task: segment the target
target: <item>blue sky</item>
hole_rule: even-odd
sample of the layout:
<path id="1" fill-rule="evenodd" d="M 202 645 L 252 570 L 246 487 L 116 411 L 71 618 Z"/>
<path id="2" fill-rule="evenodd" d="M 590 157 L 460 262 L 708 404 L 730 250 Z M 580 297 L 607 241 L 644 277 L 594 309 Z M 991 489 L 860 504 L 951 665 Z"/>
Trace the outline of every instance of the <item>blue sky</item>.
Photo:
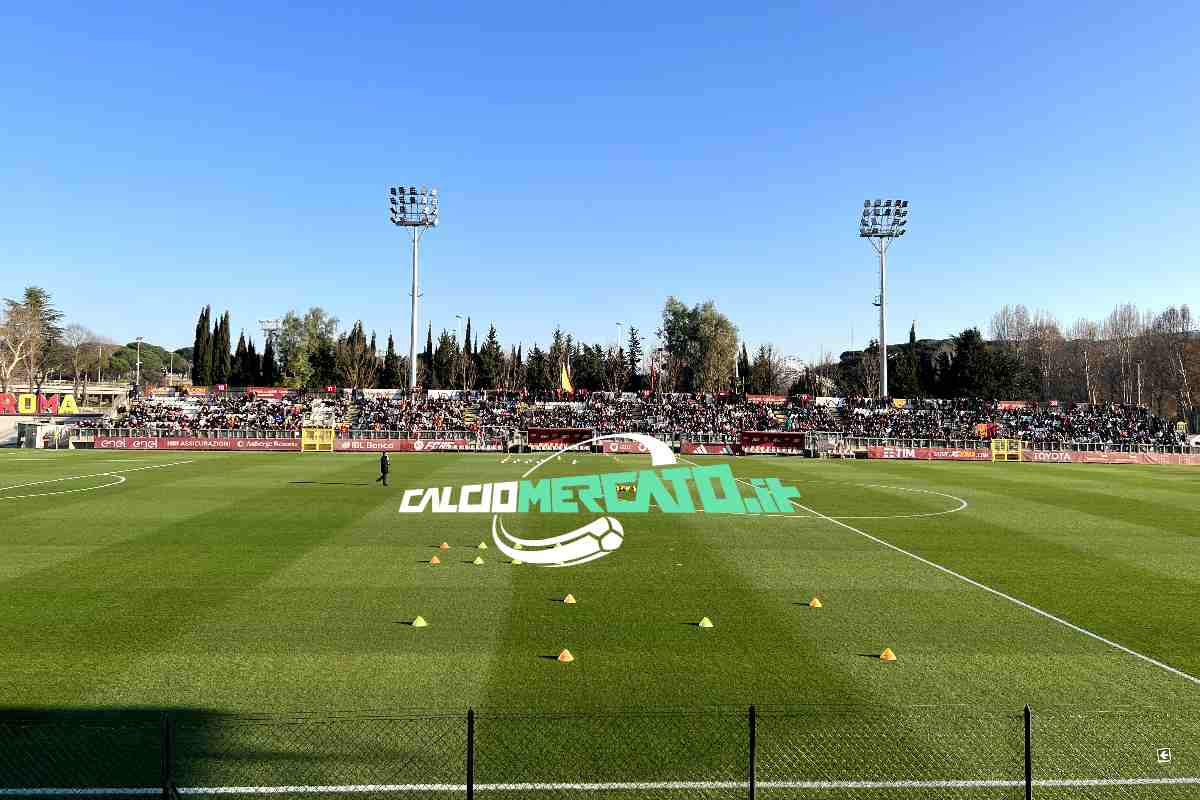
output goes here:
<path id="1" fill-rule="evenodd" d="M 137 335 L 171 346 L 190 345 L 196 312 L 205 303 L 231 311 L 235 331 L 289 310 L 321 305 L 347 325 L 357 319 L 408 348 L 408 239 L 387 222 L 386 187 L 393 182 L 438 185 L 444 224 L 424 239 L 422 321 L 453 330 L 457 313 L 496 325 L 504 342 L 545 342 L 556 322 L 590 341 L 610 341 L 617 321 L 653 332 L 665 296 L 717 301 L 752 347 L 767 340 L 803 358 L 865 344 L 875 327 L 876 261 L 855 227 L 863 198 L 901 196 L 910 200 L 910 230 L 889 258 L 890 341 L 902 340 L 914 318 L 922 336 L 942 336 L 978 323 L 1005 302 L 1051 309 L 1066 323 L 1128 301 L 1147 308 L 1200 300 L 1200 268 L 1193 243 L 1200 176 L 1200 82 L 1194 61 L 1200 26 L 1195 7 L 1101 2 L 1052 11 L 1051 4 L 852 4 L 752 5 L 736 14 L 730 4 L 380 4 L 350 9 L 265 1 L 256 4 L 6 5 L 0 19 L 0 296 L 15 296 L 30 281 L 49 289 L 70 318 L 123 342 Z"/>

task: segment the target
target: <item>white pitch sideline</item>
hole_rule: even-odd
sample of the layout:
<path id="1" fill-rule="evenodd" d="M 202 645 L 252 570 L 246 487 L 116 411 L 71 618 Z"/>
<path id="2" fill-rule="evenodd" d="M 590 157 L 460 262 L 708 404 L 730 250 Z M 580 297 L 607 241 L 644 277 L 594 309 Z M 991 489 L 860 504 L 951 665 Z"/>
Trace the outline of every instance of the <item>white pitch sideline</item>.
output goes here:
<path id="1" fill-rule="evenodd" d="M 203 787 L 176 787 L 180 795 L 230 795 L 329 794 L 441 792 L 466 792 L 466 784 L 367 784 Z M 474 791 L 637 791 L 737 789 L 748 785 L 742 781 L 613 782 L 548 782 L 475 784 Z M 757 789 L 860 790 L 980 789 L 1021 787 L 1025 783 L 1021 780 L 816 781 L 757 781 Z M 1035 779 L 1032 786 L 1046 788 L 1200 785 L 1200 777 L 1161 777 L 1157 778 L 1051 779 Z M 162 787 L 65 788 L 0 788 L 0 796 L 15 797 L 115 796 L 149 796 L 162 794 Z"/>

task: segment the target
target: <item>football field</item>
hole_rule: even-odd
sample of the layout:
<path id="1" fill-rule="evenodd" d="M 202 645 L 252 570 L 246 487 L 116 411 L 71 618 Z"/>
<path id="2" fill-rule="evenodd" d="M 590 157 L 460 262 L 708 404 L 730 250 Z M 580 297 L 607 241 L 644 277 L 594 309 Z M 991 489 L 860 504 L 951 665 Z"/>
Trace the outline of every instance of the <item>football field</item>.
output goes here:
<path id="1" fill-rule="evenodd" d="M 469 706 L 500 713 L 603 714 L 760 707 L 860 710 L 885 727 L 894 712 L 909 748 L 937 738 L 947 718 L 1038 709 L 1189 711 L 1200 707 L 1200 552 L 1197 524 L 1200 469 L 1167 467 L 809 460 L 770 457 L 726 459 L 741 480 L 773 476 L 801 491 L 795 514 L 623 514 L 624 545 L 599 561 L 562 569 L 510 564 L 491 543 L 491 514 L 398 514 L 404 489 L 518 480 L 533 456 L 426 454 L 393 456 L 390 487 L 377 484 L 377 458 L 368 455 L 7 451 L 0 454 L 0 708 L 27 710 L 155 709 L 232 714 L 391 714 L 417 709 L 459 714 Z M 559 475 L 648 468 L 642 456 L 578 455 L 557 463 Z M 1167 775 L 1198 774 L 1194 726 L 1178 738 Z M 547 536 L 574 527 L 543 513 L 524 516 Z M 1148 741 L 1130 757 L 1154 760 Z M 571 664 L 555 660 L 564 648 L 576 656 Z M 894 663 L 877 658 L 885 647 L 895 651 Z"/>

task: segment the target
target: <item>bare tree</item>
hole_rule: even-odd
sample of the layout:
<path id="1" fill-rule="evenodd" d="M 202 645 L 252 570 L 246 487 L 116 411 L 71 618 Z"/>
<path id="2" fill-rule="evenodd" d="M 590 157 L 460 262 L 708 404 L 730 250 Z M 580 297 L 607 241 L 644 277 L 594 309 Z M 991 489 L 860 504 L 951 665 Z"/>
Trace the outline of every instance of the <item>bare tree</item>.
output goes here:
<path id="1" fill-rule="evenodd" d="M 1134 361 L 1135 346 L 1142 329 L 1142 321 L 1134 304 L 1124 304 L 1116 307 L 1105 321 L 1102 331 L 1102 336 L 1108 344 L 1113 357 L 1118 381 L 1118 390 L 1117 394 L 1122 404 L 1133 404 L 1136 398 L 1136 383 Z"/>
<path id="2" fill-rule="evenodd" d="M 1104 351 L 1100 338 L 1100 325 L 1085 318 L 1080 318 L 1073 324 L 1068 333 L 1078 363 L 1084 391 L 1084 396 L 1089 404 L 1099 403 L 1099 374 L 1103 367 L 1103 355 Z"/>
<path id="3" fill-rule="evenodd" d="M 29 338 L 26 332 L 28 326 L 27 313 L 23 305 L 13 300 L 6 300 L 4 309 L 0 311 L 0 391 L 7 392 L 12 382 L 16 371 L 24 362 L 25 350 L 29 343 Z"/>
<path id="4" fill-rule="evenodd" d="M 1028 355 L 1025 360 L 1027 364 L 1035 364 L 1041 380 L 1041 400 L 1054 399 L 1054 390 L 1059 371 L 1064 341 L 1057 319 L 1049 311 L 1037 310 L 1029 321 L 1028 328 L 1021 333 L 1026 337 Z"/>
<path id="5" fill-rule="evenodd" d="M 1161 366 L 1161 377 L 1165 388 L 1174 398 L 1178 410 L 1181 414 L 1194 407 L 1192 388 L 1197 370 L 1196 346 L 1192 339 L 1193 322 L 1188 305 L 1170 307 L 1156 317 L 1151 326 L 1153 342 L 1152 348 Z"/>
<path id="6" fill-rule="evenodd" d="M 87 378 L 87 367 L 90 363 L 91 349 L 91 344 L 95 339 L 94 334 L 85 327 L 77 323 L 73 323 L 63 328 L 62 343 L 65 349 L 68 366 L 72 372 L 74 386 L 73 393 L 79 401 L 83 399 L 82 385 L 86 384 Z"/>

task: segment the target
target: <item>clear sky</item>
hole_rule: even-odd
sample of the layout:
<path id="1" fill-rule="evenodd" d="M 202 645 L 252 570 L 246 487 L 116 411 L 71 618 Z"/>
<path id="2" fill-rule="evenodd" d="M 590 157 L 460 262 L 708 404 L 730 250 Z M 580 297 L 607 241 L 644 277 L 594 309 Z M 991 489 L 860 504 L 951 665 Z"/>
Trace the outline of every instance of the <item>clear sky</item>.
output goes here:
<path id="1" fill-rule="evenodd" d="M 356 318 L 408 349 L 408 238 L 388 223 L 386 188 L 392 183 L 437 185 L 444 223 L 424 239 L 422 321 L 453 330 L 457 313 L 497 327 L 504 343 L 545 341 L 556 322 L 591 341 L 610 341 L 618 321 L 652 332 L 668 293 L 691 303 L 711 299 L 735 321 L 751 348 L 767 340 L 802 358 L 865 344 L 875 327 L 876 260 L 856 225 L 863 198 L 900 196 L 910 200 L 910 229 L 889 258 L 890 341 L 903 340 L 914 318 L 922 336 L 941 336 L 986 321 L 1005 302 L 1052 309 L 1065 323 L 1130 300 L 1145 308 L 1200 300 L 1200 262 L 1195 255 L 1200 181 L 1200 17 L 1194 4 L 1099 2 L 1064 10 L 1051 3 L 887 4 L 447 3 L 330 4 L 286 3 L 3 4 L 0 15 L 0 296 L 14 296 L 30 281 L 48 288 L 70 318 L 123 342 L 137 335 L 170 346 L 190 345 L 199 307 L 230 308 L 235 334 L 284 311 L 320 304 L 348 326 Z"/>

